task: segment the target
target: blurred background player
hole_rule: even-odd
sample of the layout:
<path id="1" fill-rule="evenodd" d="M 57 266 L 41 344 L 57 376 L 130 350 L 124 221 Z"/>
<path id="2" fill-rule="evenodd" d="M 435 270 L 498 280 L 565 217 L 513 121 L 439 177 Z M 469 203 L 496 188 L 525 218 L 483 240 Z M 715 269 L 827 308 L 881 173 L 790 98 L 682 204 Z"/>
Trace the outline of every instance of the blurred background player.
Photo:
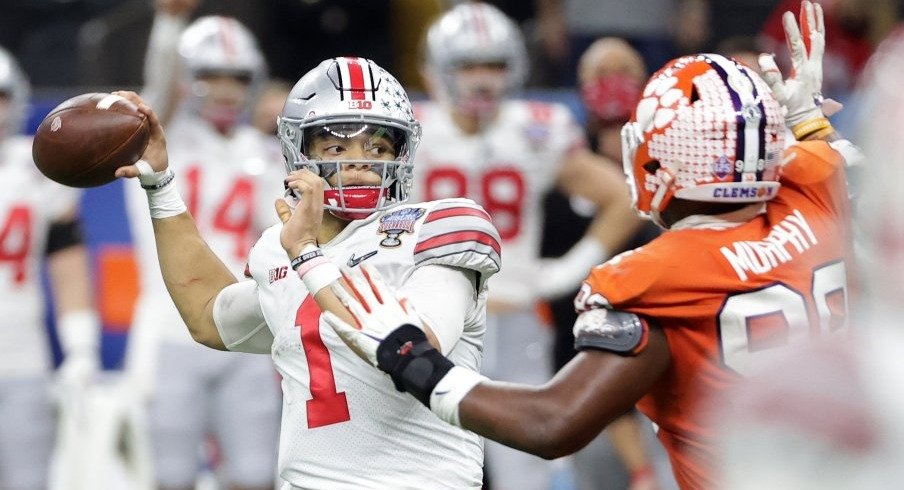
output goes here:
<path id="1" fill-rule="evenodd" d="M 49 462 L 55 438 L 56 412 L 51 395 L 51 373 L 53 362 L 45 321 L 45 296 L 42 284 L 42 269 L 46 266 L 55 312 L 56 328 L 65 358 L 56 373 L 56 391 L 62 403 L 75 403 L 100 370 L 99 351 L 99 320 L 93 308 L 91 280 L 77 209 L 81 192 L 49 181 L 36 169 L 31 156 L 31 138 L 18 135 L 24 125 L 29 97 L 29 86 L 15 59 L 0 46 L 0 231 L 0 315 L 3 319 L 0 333 L 0 488 L 16 490 L 45 490 L 48 486 Z"/>
<path id="2" fill-rule="evenodd" d="M 249 31 L 233 18 L 208 16 L 200 18 L 181 31 L 197 1 L 160 0 L 147 58 L 147 91 L 154 105 L 171 113 L 167 125 L 171 166 L 178 176 L 189 207 L 203 236 L 236 276 L 243 274 L 248 252 L 260 231 L 273 222 L 272 199 L 281 193 L 271 183 L 283 179 L 283 167 L 263 135 L 248 124 L 255 95 L 265 81 L 265 61 Z M 219 461 L 217 473 L 225 486 L 246 489 L 272 488 L 276 461 L 280 399 L 277 376 L 268 357 L 237 353 L 226 356 L 193 343 L 161 279 L 144 192 L 136 186 L 126 186 L 128 212 L 141 274 L 142 290 L 136 309 L 127 355 L 127 372 L 149 396 L 149 417 L 155 469 L 161 489 L 193 488 L 203 463 L 198 458 L 205 440 L 213 441 Z"/>
<path id="3" fill-rule="evenodd" d="M 528 68 L 523 41 L 518 27 L 495 7 L 482 3 L 462 3 L 434 21 L 426 36 L 424 75 L 433 100 L 415 105 L 415 112 L 423 126 L 423 143 L 417 159 L 413 191 L 420 201 L 451 197 L 469 197 L 484 206 L 499 230 L 506 256 L 506 266 L 490 283 L 484 372 L 503 380 L 537 383 L 548 378 L 551 332 L 541 325 L 533 307 L 536 299 L 560 297 L 570 292 L 588 270 L 622 247 L 640 224 L 630 207 L 621 174 L 614 165 L 589 152 L 581 130 L 564 105 L 509 98 L 520 89 Z M 543 195 L 555 186 L 568 196 L 582 196 L 601 210 L 582 239 L 560 258 L 544 262 L 539 259 Z M 488 440 L 486 450 L 489 473 L 494 489 L 545 489 L 549 487 L 551 464 Z"/>
<path id="4" fill-rule="evenodd" d="M 621 158 L 621 128 L 629 120 L 648 75 L 641 55 L 624 40 L 612 37 L 597 39 L 582 55 L 578 64 L 578 86 L 587 119 L 585 129 L 590 149 L 607 159 L 600 164 L 615 165 Z M 655 488 L 657 476 L 652 458 L 655 454 L 659 478 L 672 484 L 666 456 L 659 443 L 652 438 L 652 431 L 648 421 L 629 414 L 610 424 L 606 431 L 607 437 L 599 437 L 586 448 L 573 456 L 576 486 L 580 489 Z M 554 188 L 545 195 L 543 203 L 544 216 L 541 251 L 544 257 L 557 257 L 564 254 L 581 239 L 598 211 L 591 202 L 580 197 L 569 197 Z M 581 284 L 576 283 L 567 295 L 547 302 L 549 316 L 555 329 L 553 352 L 553 372 L 558 371 L 576 355 L 572 330 L 577 317 L 573 300 Z M 612 255 L 641 246 L 659 234 L 659 227 L 646 221 L 633 237 Z"/>
<path id="5" fill-rule="evenodd" d="M 273 79 L 266 82 L 260 91 L 255 103 L 252 116 L 252 125 L 263 134 L 269 136 L 277 137 L 278 123 L 278 118 L 292 88 L 292 84 L 284 80 L 277 80 Z M 269 138 L 278 141 L 278 138 Z"/>
<path id="6" fill-rule="evenodd" d="M 582 53 L 599 38 L 613 36 L 624 39 L 639 52 L 647 66 L 657 67 L 680 54 L 701 51 L 710 37 L 710 19 L 711 9 L 709 0 L 636 0 L 629 2 L 617 0 L 536 0 L 537 32 L 544 53 L 558 70 L 558 83 L 570 86 L 574 84 L 575 69 Z"/>

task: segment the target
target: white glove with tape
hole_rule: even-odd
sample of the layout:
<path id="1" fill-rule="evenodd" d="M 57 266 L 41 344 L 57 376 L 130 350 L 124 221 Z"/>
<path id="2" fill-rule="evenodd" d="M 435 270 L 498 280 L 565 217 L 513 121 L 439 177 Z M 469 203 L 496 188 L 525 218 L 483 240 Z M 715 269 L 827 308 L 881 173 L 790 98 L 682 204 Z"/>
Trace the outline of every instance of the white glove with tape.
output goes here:
<path id="1" fill-rule="evenodd" d="M 359 275 L 350 271 L 342 274 L 352 290 L 352 293 L 345 289 L 338 281 L 331 284 L 330 288 L 354 317 L 356 325 L 352 326 L 331 312 L 323 312 L 322 317 L 357 355 L 375 367 L 380 367 L 377 356 L 377 350 L 381 342 L 391 333 L 403 325 L 411 325 L 423 330 L 422 322 L 407 299 L 398 297 L 395 292 L 386 284 L 379 272 L 375 269 L 362 264 Z"/>
<path id="2" fill-rule="evenodd" d="M 825 117 L 820 105 L 824 102 L 821 93 L 823 73 L 822 65 L 825 48 L 825 30 L 822 7 L 805 0 L 801 5 L 800 25 L 792 12 L 785 12 L 782 19 L 787 43 L 790 52 L 794 73 L 784 80 L 773 56 L 768 54 L 760 55 L 759 62 L 763 77 L 786 112 L 786 124 L 795 131 L 795 136 L 808 129 L 802 125 Z M 837 102 L 831 101 L 829 105 L 834 113 L 841 107 Z"/>

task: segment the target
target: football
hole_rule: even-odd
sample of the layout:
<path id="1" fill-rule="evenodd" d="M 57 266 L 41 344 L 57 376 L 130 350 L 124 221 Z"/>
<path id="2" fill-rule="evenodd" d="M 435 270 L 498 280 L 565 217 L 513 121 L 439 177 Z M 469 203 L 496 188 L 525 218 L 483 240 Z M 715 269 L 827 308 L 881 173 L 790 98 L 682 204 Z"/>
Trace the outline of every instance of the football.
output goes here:
<path id="1" fill-rule="evenodd" d="M 135 163 L 143 153 L 148 143 L 150 133 L 149 124 L 145 115 L 139 112 L 137 106 L 123 97 L 107 93 L 87 93 L 69 99 L 52 110 L 43 120 L 36 132 L 33 142 L 32 155 L 37 168 L 47 177 L 61 184 L 72 187 L 96 187 L 115 180 L 114 173 L 117 168 Z"/>

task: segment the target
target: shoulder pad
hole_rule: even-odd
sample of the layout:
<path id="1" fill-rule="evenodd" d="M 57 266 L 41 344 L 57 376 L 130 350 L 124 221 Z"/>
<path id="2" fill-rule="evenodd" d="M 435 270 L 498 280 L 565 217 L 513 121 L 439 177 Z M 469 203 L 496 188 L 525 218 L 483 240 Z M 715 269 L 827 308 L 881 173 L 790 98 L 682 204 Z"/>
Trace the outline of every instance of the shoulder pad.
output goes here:
<path id="1" fill-rule="evenodd" d="M 482 207 L 467 199 L 446 199 L 435 202 L 426 215 L 420 229 L 417 243 L 414 250 L 414 261 L 416 266 L 431 264 L 445 265 L 474 270 L 480 274 L 480 289 L 490 276 L 499 271 L 501 264 L 501 254 L 500 237 L 488 214 Z"/>
<path id="2" fill-rule="evenodd" d="M 575 349 L 579 351 L 589 348 L 608 351 L 623 355 L 635 355 L 641 352 L 646 345 L 649 329 L 648 324 L 638 316 L 632 313 L 602 308 L 596 308 L 584 312 L 579 315 L 574 325 L 573 332 L 575 339 Z"/>

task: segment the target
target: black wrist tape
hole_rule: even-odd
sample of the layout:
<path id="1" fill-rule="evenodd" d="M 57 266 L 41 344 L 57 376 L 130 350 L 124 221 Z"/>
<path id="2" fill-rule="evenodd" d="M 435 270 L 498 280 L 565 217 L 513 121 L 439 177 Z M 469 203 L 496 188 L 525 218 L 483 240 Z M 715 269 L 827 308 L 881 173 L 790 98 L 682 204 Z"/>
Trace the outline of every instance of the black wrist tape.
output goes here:
<path id="1" fill-rule="evenodd" d="M 454 365 L 428 342 L 426 335 L 421 329 L 409 324 L 401 326 L 388 335 L 380 344 L 377 350 L 378 367 L 391 376 L 397 390 L 407 392 L 429 407 L 430 395 L 435 387 Z"/>

